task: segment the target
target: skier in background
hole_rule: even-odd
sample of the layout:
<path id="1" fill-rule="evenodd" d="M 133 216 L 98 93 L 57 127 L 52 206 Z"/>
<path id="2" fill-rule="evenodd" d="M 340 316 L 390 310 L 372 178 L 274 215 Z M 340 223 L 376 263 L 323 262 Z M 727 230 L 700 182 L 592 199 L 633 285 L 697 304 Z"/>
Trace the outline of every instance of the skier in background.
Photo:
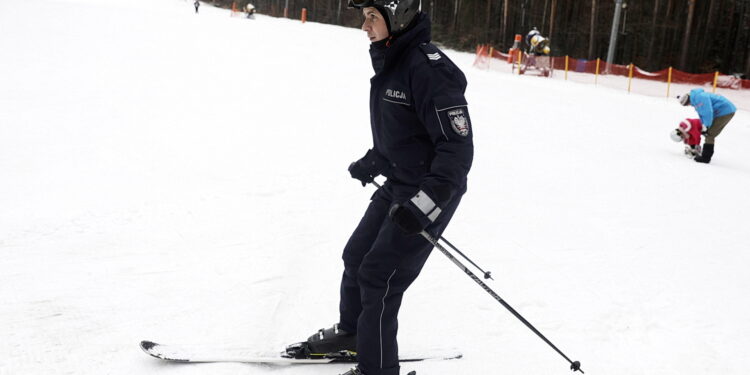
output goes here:
<path id="1" fill-rule="evenodd" d="M 254 18 L 255 8 L 253 4 L 248 3 L 245 8 L 246 12 L 246 18 L 250 19 Z"/>
<path id="2" fill-rule="evenodd" d="M 720 95 L 706 92 L 701 88 L 691 90 L 689 93 L 677 97 L 680 103 L 684 106 L 691 105 L 699 115 L 702 125 L 706 127 L 705 140 L 701 154 L 695 157 L 694 160 L 701 163 L 710 163 L 712 157 L 714 153 L 714 147 L 715 139 L 723 130 L 733 117 L 736 111 L 736 107 L 727 99 Z"/>
<path id="3" fill-rule="evenodd" d="M 195 13 L 197 14 L 199 10 L 200 4 L 201 3 L 197 0 L 195 0 L 194 5 L 195 9 Z"/>
<path id="4" fill-rule="evenodd" d="M 420 234 L 424 230 L 436 239 L 444 231 L 466 190 L 467 175 L 473 161 L 473 145 L 471 123 L 464 94 L 467 82 L 464 75 L 444 53 L 431 43 L 431 24 L 428 16 L 419 11 L 420 0 L 349 0 L 349 6 L 360 9 L 365 17 L 362 27 L 371 42 L 370 53 L 375 75 L 371 78 L 370 113 L 373 147 L 361 158 L 349 166 L 350 175 L 365 185 L 381 174 L 387 178 L 383 186 L 375 192 L 365 213 L 343 250 L 344 270 L 340 287 L 339 321 L 330 328 L 320 330 L 300 345 L 312 353 L 336 352 L 342 350 L 356 351 L 358 365 L 343 375 L 398 375 L 400 370 L 397 344 L 398 314 L 404 292 L 418 276 L 434 246 Z"/>
<path id="5" fill-rule="evenodd" d="M 685 145 L 685 154 L 690 157 L 693 158 L 701 154 L 701 137 L 703 129 L 700 119 L 685 119 L 678 124 L 678 125 L 670 134 L 671 139 L 676 142 L 683 142 Z"/>

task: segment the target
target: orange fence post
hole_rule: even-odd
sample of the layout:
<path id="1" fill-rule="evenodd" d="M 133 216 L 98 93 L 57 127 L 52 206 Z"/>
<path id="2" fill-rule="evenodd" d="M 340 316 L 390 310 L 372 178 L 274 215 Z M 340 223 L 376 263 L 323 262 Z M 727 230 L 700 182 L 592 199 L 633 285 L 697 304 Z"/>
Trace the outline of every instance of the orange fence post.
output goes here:
<path id="1" fill-rule="evenodd" d="M 670 93 L 670 89 L 672 76 L 672 67 L 670 66 L 668 70 L 668 78 L 667 93 L 666 97 L 669 98 Z"/>
<path id="2" fill-rule="evenodd" d="M 600 58 L 597 58 L 596 64 L 595 81 L 595 85 L 597 85 L 598 78 L 600 66 Z"/>
<path id="3" fill-rule="evenodd" d="M 518 67 L 519 75 L 523 74 L 522 73 L 521 68 L 522 57 L 522 53 L 519 49 L 518 54 Z"/>
<path id="4" fill-rule="evenodd" d="M 487 70 L 490 70 L 490 65 L 491 63 L 494 50 L 493 46 L 492 48 L 491 46 L 489 49 L 489 55 L 488 66 Z"/>
<path id="5" fill-rule="evenodd" d="M 569 57 L 567 54 L 565 57 L 565 76 L 564 74 L 565 80 L 567 80 L 568 76 L 569 61 Z"/>
<path id="6" fill-rule="evenodd" d="M 306 8 L 302 8 L 301 15 L 301 22 L 304 23 L 306 22 L 307 18 L 307 10 Z"/>
<path id="7" fill-rule="evenodd" d="M 288 7 L 285 7 L 284 10 L 284 18 L 288 18 Z"/>
<path id="8" fill-rule="evenodd" d="M 715 93 L 716 91 L 718 81 L 719 71 L 716 71 L 714 77 L 713 85 L 713 89 L 712 92 Z"/>
<path id="9" fill-rule="evenodd" d="M 521 35 L 519 34 L 515 34 L 514 41 L 514 42 L 511 48 L 509 49 L 508 54 L 507 62 L 511 64 L 513 63 L 514 58 L 516 51 L 520 51 L 521 43 Z"/>
<path id="10" fill-rule="evenodd" d="M 632 92 L 631 91 L 631 85 L 632 81 L 634 64 L 632 62 L 629 67 L 629 72 L 628 89 L 628 93 Z"/>

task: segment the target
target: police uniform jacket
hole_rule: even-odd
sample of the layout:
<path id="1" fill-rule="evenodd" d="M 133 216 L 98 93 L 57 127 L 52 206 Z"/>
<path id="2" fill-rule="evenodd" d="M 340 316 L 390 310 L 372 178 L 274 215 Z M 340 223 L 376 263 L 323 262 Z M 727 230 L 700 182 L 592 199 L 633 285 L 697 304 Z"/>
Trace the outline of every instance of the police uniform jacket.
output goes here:
<path id="1" fill-rule="evenodd" d="M 468 173 L 472 164 L 473 154 L 472 127 L 464 94 L 467 83 L 464 74 L 446 55 L 430 42 L 430 22 L 428 17 L 423 13 L 418 15 L 414 25 L 404 33 L 381 44 L 373 43 L 370 49 L 375 74 L 371 80 L 370 103 L 371 124 L 374 146 L 371 151 L 378 159 L 381 173 L 392 183 L 417 187 L 431 197 L 439 207 L 443 207 L 455 196 L 465 193 Z"/>

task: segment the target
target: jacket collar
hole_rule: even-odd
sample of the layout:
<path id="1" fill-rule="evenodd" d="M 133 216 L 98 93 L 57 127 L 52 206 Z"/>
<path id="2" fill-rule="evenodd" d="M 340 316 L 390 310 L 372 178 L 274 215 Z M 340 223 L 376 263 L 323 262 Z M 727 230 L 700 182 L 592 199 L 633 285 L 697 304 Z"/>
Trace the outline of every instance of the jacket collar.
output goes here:
<path id="1" fill-rule="evenodd" d="M 381 42 L 372 43 L 370 49 L 370 53 L 374 70 L 377 75 L 393 67 L 400 59 L 406 50 L 421 43 L 428 43 L 431 39 L 431 26 L 430 21 L 425 13 L 420 13 L 415 21 L 413 26 L 409 28 L 404 32 L 394 37 L 392 36 Z"/>

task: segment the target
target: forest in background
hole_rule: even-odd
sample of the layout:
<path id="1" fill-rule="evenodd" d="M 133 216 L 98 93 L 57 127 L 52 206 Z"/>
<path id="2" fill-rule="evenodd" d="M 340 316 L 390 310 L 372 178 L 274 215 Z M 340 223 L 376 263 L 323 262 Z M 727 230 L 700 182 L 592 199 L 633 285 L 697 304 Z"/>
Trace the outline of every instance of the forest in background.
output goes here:
<path id="1" fill-rule="evenodd" d="M 623 0 L 617 40 L 613 63 L 625 65 L 632 63 L 645 70 L 654 71 L 670 67 L 692 73 L 710 73 L 718 70 L 724 74 L 736 74 L 750 79 L 750 0 Z M 478 44 L 489 44 L 505 53 L 512 45 L 515 33 L 524 35 L 535 26 L 551 41 L 552 55 L 592 60 L 597 58 L 606 59 L 615 10 L 615 0 L 422 0 L 422 10 L 427 12 L 433 24 L 433 40 L 441 45 L 464 51 L 473 51 Z M 360 10 L 347 9 L 346 0 L 208 0 L 216 6 L 231 8 L 234 2 L 239 9 L 252 2 L 258 13 L 279 17 L 283 16 L 286 1 L 290 18 L 299 18 L 302 8 L 306 8 L 309 21 L 360 28 L 362 18 Z"/>

